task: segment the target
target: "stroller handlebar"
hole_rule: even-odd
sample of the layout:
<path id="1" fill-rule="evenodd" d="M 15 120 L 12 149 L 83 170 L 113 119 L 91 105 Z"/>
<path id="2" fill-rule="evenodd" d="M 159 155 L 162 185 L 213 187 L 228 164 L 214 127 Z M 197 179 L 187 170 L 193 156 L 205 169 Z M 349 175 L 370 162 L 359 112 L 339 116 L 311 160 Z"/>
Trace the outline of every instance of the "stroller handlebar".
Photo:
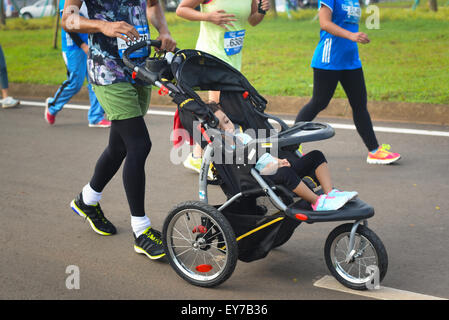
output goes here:
<path id="1" fill-rule="evenodd" d="M 126 67 L 130 68 L 134 72 L 136 73 L 136 77 L 141 79 L 154 85 L 158 86 L 158 78 L 157 74 L 147 71 L 144 67 L 140 67 L 135 63 L 131 60 L 130 55 L 134 52 L 143 48 L 147 46 L 150 47 L 160 48 L 163 42 L 159 40 L 150 40 L 145 41 L 141 41 L 127 48 L 123 54 L 122 59 Z M 174 53 L 170 53 L 165 57 L 169 64 L 170 63 Z M 175 48 L 175 52 L 180 50 L 177 48 Z"/>

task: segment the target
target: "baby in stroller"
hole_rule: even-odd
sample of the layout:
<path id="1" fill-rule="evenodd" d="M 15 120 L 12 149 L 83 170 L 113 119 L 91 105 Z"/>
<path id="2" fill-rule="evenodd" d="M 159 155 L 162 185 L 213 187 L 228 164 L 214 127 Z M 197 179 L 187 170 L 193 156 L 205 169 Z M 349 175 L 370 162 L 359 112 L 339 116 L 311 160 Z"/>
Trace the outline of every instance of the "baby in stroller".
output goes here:
<path id="1" fill-rule="evenodd" d="M 277 184 L 283 185 L 300 197 L 309 203 L 314 211 L 322 211 L 337 210 L 342 207 L 349 201 L 357 197 L 358 193 L 354 191 L 340 191 L 332 187 L 331 177 L 326 158 L 321 151 L 314 150 L 300 157 L 295 155 L 282 159 L 277 158 L 268 153 L 262 154 L 257 161 L 255 168 L 259 171 L 261 175 Z M 218 126 L 219 129 L 238 138 L 242 144 L 246 144 L 253 139 L 251 136 L 236 129 L 234 124 L 223 111 L 219 104 L 214 102 L 206 104 L 219 121 Z M 301 179 L 309 175 L 314 175 L 322 187 L 324 194 L 318 195 L 311 190 Z"/>

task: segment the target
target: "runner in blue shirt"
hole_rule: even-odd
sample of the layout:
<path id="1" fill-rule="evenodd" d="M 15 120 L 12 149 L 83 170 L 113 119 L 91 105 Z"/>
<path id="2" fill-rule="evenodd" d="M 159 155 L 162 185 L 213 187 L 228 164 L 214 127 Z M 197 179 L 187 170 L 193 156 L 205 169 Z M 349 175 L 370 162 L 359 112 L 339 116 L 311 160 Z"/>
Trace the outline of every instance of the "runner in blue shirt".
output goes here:
<path id="1" fill-rule="evenodd" d="M 385 144 L 379 146 L 373 127 L 370 115 L 367 108 L 367 94 L 361 61 L 359 55 L 357 43 L 366 44 L 371 41 L 366 34 L 359 31 L 359 23 L 361 16 L 361 9 L 358 0 L 321 0 L 319 4 L 320 40 L 316 48 L 311 65 L 314 70 L 314 86 L 312 99 L 300 110 L 295 121 L 312 121 L 318 113 L 326 108 L 333 96 L 339 81 L 347 96 L 353 112 L 353 118 L 357 130 L 368 150 L 367 162 L 373 164 L 390 164 L 400 159 L 400 154 L 387 151 L 391 147 Z"/>
<path id="2" fill-rule="evenodd" d="M 88 41 L 88 34 L 72 32 L 67 32 L 62 28 L 61 33 L 62 54 L 67 68 L 67 80 L 63 82 L 53 97 L 47 98 L 46 102 L 45 119 L 50 125 L 54 124 L 57 113 L 62 110 L 65 104 L 69 102 L 72 97 L 78 93 L 81 89 L 87 76 L 87 63 Z M 90 103 L 90 107 L 88 113 L 88 121 L 90 127 L 110 127 L 111 122 L 105 118 L 105 113 L 89 83 L 88 85 Z M 60 13 L 62 16 L 65 0 L 59 2 Z M 84 5 L 81 10 L 80 14 L 87 16 L 87 11 Z"/>

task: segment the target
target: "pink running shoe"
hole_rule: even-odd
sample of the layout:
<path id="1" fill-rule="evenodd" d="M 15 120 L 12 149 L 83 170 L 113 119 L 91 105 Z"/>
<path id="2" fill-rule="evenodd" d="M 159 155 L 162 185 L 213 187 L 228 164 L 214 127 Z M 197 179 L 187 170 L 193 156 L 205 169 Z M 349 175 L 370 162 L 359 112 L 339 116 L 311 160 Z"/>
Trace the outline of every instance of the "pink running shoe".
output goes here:
<path id="1" fill-rule="evenodd" d="M 48 124 L 53 125 L 55 122 L 55 115 L 53 115 L 49 112 L 48 107 L 49 109 L 49 99 L 51 98 L 47 98 L 46 100 L 46 104 L 44 118 Z"/>
<path id="2" fill-rule="evenodd" d="M 103 128 L 107 128 L 111 127 L 111 121 L 104 119 L 100 121 L 99 122 L 94 124 L 90 123 L 89 122 L 89 127 L 96 127 Z"/>
<path id="3" fill-rule="evenodd" d="M 383 145 L 379 147 L 375 153 L 373 153 L 369 152 L 367 158 L 367 163 L 372 164 L 390 164 L 400 159 L 401 158 L 400 154 L 387 151 L 392 147 L 390 145 L 386 144 L 381 144 Z"/>

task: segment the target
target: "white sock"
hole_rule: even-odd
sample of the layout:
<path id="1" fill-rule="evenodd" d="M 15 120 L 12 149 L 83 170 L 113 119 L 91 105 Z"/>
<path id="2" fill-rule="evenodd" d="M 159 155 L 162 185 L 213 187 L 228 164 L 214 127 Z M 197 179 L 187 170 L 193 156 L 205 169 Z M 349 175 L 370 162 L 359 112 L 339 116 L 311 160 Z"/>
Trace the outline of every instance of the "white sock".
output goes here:
<path id="1" fill-rule="evenodd" d="M 146 215 L 142 217 L 136 216 L 131 216 L 131 224 L 134 234 L 138 237 L 147 229 L 151 226 L 151 223 L 149 218 Z"/>
<path id="2" fill-rule="evenodd" d="M 96 205 L 101 199 L 102 193 L 97 192 L 91 188 L 89 183 L 83 188 L 82 192 L 83 200 L 86 205 Z"/>

